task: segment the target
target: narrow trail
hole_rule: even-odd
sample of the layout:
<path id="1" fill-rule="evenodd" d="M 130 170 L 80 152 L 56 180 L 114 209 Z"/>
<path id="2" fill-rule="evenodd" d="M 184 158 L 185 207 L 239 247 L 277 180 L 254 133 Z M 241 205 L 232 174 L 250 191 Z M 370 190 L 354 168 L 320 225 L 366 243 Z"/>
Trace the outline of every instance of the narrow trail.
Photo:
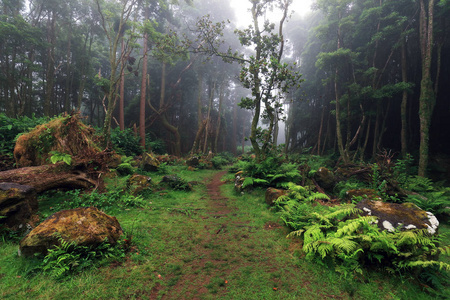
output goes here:
<path id="1" fill-rule="evenodd" d="M 220 180 L 227 171 L 218 172 L 206 183 L 207 195 L 207 208 L 205 213 L 198 218 L 198 222 L 201 226 L 201 232 L 196 232 L 199 242 L 190 250 L 193 259 L 183 262 L 183 272 L 176 278 L 176 282 L 167 291 L 161 299 L 210 299 L 212 294 L 214 299 L 227 298 L 228 288 L 250 275 L 256 264 L 259 271 L 265 274 L 273 274 L 271 286 L 282 287 L 282 281 L 278 274 L 280 266 L 276 262 L 276 253 L 266 247 L 266 240 L 256 236 L 263 231 L 279 228 L 272 223 L 261 226 L 256 226 L 249 223 L 248 212 L 238 210 L 234 199 L 230 199 L 222 195 L 220 189 L 224 182 Z M 236 296 L 228 295 L 232 298 Z"/>
<path id="2" fill-rule="evenodd" d="M 208 293 L 207 285 L 211 283 L 211 280 L 217 276 L 217 270 L 222 270 L 229 260 L 225 257 L 219 257 L 216 250 L 221 250 L 221 252 L 228 252 L 226 248 L 230 243 L 237 242 L 227 234 L 228 228 L 230 225 L 230 216 L 236 209 L 228 206 L 229 199 L 221 195 L 220 188 L 225 182 L 220 181 L 227 171 L 222 171 L 214 175 L 214 176 L 206 185 L 208 197 L 208 209 L 206 215 L 201 217 L 204 224 L 201 241 L 193 250 L 198 258 L 185 264 L 185 268 L 190 270 L 189 274 L 184 274 L 173 287 L 173 290 L 162 299 L 173 299 L 177 294 L 182 299 L 202 299 L 202 296 Z"/>

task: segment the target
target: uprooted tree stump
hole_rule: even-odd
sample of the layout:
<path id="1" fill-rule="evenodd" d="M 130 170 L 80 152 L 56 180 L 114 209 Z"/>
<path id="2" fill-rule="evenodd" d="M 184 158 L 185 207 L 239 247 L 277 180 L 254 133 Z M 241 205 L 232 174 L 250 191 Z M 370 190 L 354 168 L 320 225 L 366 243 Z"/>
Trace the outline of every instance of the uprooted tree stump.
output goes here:
<path id="1" fill-rule="evenodd" d="M 39 125 L 28 133 L 22 135 L 18 138 L 14 151 L 16 165 L 22 168 L 0 172 L 0 183 L 18 184 L 31 187 L 38 195 L 48 190 L 61 188 L 70 189 L 85 189 L 103 186 L 102 174 L 107 172 L 109 167 L 120 161 L 117 154 L 106 150 L 102 152 L 96 141 L 93 129 L 81 122 L 77 114 L 54 119 L 45 124 Z M 48 164 L 53 152 L 70 155 L 71 159 L 70 165 L 63 162 Z M 15 199 L 3 199 L 6 204 L 17 205 Z M 8 215 L 7 218 L 14 218 L 14 215 Z M 14 197 L 14 193 L 7 192 Z M 11 211 L 8 207 L 4 208 Z"/>
<path id="2" fill-rule="evenodd" d="M 78 114 L 73 114 L 67 116 L 54 119 L 45 124 L 39 125 L 29 132 L 20 136 L 17 140 L 14 150 L 14 156 L 17 166 L 21 167 L 38 166 L 50 163 L 50 159 L 53 151 L 70 155 L 73 157 L 86 158 L 90 157 L 101 151 L 100 147 L 95 143 L 94 129 L 82 123 Z"/>

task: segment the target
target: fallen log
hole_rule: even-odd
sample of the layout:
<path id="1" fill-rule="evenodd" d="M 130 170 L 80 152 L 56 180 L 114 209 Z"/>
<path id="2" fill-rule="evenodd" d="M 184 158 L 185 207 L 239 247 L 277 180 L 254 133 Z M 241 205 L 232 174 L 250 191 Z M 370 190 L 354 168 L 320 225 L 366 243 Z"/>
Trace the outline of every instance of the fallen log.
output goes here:
<path id="1" fill-rule="evenodd" d="M 98 185 L 98 182 L 89 177 L 89 175 L 76 167 L 69 167 L 64 166 L 64 162 L 52 165 L 46 165 L 27 167 L 0 172 L 0 182 L 7 182 L 30 186 L 34 188 L 37 194 L 39 194 L 48 190 L 60 188 L 75 189 L 86 189 Z"/>

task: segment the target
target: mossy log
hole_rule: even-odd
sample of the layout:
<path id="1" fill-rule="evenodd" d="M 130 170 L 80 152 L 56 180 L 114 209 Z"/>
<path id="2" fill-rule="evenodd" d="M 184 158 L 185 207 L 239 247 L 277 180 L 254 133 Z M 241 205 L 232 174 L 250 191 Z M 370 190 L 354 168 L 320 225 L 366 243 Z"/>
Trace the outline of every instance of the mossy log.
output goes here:
<path id="1" fill-rule="evenodd" d="M 98 182 L 91 177 L 80 165 L 74 166 L 72 167 L 63 165 L 65 163 L 60 163 L 53 165 L 47 165 L 27 167 L 0 172 L 0 182 L 10 182 L 33 187 L 38 194 L 48 190 L 60 188 L 77 189 L 86 189 L 98 185 Z"/>

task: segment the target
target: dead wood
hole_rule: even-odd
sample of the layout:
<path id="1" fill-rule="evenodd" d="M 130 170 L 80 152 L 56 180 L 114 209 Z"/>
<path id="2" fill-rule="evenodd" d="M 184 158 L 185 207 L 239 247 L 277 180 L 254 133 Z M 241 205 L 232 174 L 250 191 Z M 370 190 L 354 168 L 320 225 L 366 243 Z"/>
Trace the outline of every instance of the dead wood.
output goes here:
<path id="1" fill-rule="evenodd" d="M 27 167 L 0 172 L 0 182 L 8 182 L 31 186 L 35 189 L 38 194 L 49 190 L 61 188 L 74 189 L 87 189 L 96 186 L 100 183 L 96 180 L 95 180 L 79 165 L 72 167 L 64 165 L 64 163 L 60 163 L 53 165 L 46 165 L 30 167 Z"/>

